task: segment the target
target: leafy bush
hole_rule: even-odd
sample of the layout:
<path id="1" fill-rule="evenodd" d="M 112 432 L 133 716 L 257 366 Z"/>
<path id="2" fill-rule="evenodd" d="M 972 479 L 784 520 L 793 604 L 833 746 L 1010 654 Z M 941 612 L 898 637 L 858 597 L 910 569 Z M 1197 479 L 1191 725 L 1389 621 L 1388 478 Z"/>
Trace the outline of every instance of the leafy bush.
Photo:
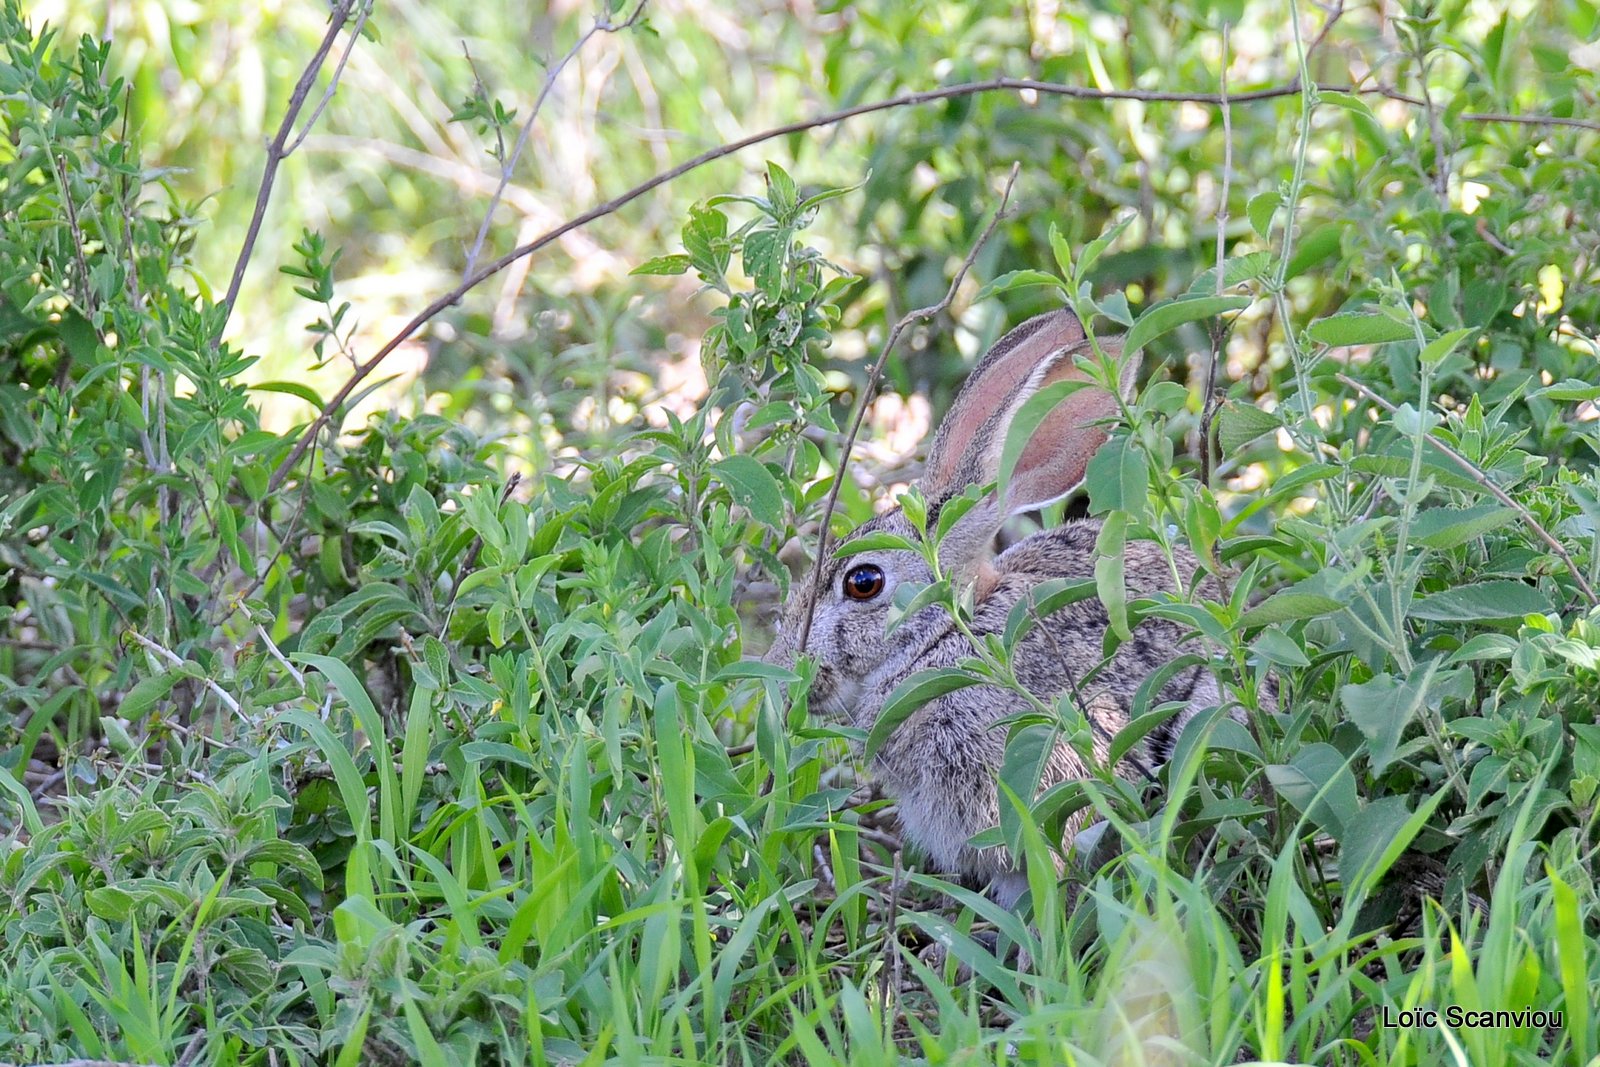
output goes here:
<path id="1" fill-rule="evenodd" d="M 1597 33 L 1593 4 L 1494 18 L 1457 4 L 1408 10 L 1388 22 L 1337 9 L 1313 32 L 1269 4 L 1098 12 L 1020 28 L 975 6 L 849 7 L 813 57 L 816 89 L 839 102 L 1006 74 L 1168 88 L 1166 71 L 1215 93 L 1217 45 L 1257 44 L 1247 75 L 1325 87 L 1228 102 L 1228 125 L 1159 119 L 1160 99 L 1053 109 L 1048 85 L 898 109 L 845 165 L 794 140 L 752 193 L 706 195 L 682 210 L 681 251 L 630 246 L 639 276 L 695 276 L 695 311 L 638 311 L 689 303 L 690 289 L 648 279 L 586 303 L 541 276 L 522 308 L 546 327 L 505 343 L 478 302 L 428 324 L 443 415 L 396 403 L 352 429 L 343 420 L 382 379 L 335 405 L 290 353 L 244 354 L 225 329 L 252 308 L 214 299 L 250 216 L 199 223 L 208 175 L 173 175 L 139 144 L 150 69 L 120 79 L 115 40 L 66 43 L 5 2 L 0 154 L 0 678 L 4 678 L 0 1028 L 8 1058 L 232 1063 L 873 1062 L 972 1054 L 985 1062 L 1130 1062 L 1184 1047 L 1198 1061 L 1590 1063 L 1600 1053 L 1596 803 L 1600 790 L 1596 295 L 1593 74 L 1566 62 Z M 746 602 L 787 592 L 786 546 L 871 513 L 875 488 L 841 475 L 847 407 L 881 388 L 949 397 L 969 357 L 1009 319 L 1061 303 L 1144 358 L 1143 385 L 1089 474 L 1086 508 L 1106 520 L 1095 580 L 1050 592 L 1104 601 L 1117 639 L 1143 616 L 1168 617 L 1206 637 L 1227 708 L 1193 721 L 1156 789 L 1099 772 L 1035 796 L 1041 740 L 1080 725 L 1071 706 L 1015 716 L 1003 781 L 1020 801 L 992 834 L 1032 861 L 1030 901 L 1015 915 L 901 857 L 884 806 L 851 772 L 845 729 L 807 717 L 805 679 L 746 657 L 764 640 Z M 343 242 L 295 226 L 290 275 L 317 364 L 366 379 L 372 344 L 344 292 Z M 642 339 L 632 369 L 658 370 L 667 331 L 701 313 L 706 397 L 647 424 L 632 394 L 592 367 L 619 335 Z M 1114 561 L 1135 540 L 1192 547 L 1227 596 L 1129 600 Z M 1443 1006 L 1564 1011 L 1560 1028 L 1393 1029 L 1382 1013 Z M 867 379 L 902 309 L 935 303 L 969 249 L 979 277 Z M 459 113 L 502 165 L 517 116 L 477 80 Z M 1056 886 L 1047 876 L 1067 816 L 1091 807 L 1097 824 Z M 994 167 L 1022 160 L 1011 213 L 984 244 Z M 667 13 L 642 48 L 698 52 L 703 40 Z M 329 422 L 272 429 L 276 399 L 328 408 Z M 1009 679 L 1001 641 L 961 669 Z M 1175 711 L 1143 701 L 1121 746 Z M 524 376 L 538 409 L 507 403 L 499 374 Z M 923 593 L 959 617 L 969 608 L 948 585 Z"/>

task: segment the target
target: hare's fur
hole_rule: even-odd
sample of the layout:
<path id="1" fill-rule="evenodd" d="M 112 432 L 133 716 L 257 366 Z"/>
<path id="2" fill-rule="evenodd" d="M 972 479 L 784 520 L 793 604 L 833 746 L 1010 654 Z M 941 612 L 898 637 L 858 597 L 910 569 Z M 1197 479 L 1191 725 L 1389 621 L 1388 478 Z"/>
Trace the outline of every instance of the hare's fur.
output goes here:
<path id="1" fill-rule="evenodd" d="M 972 848 L 968 839 L 1000 821 L 996 782 L 1007 738 L 999 720 L 1026 707 L 1017 692 L 981 684 L 949 693 L 922 706 L 893 732 L 872 761 L 872 771 L 897 803 L 904 834 L 939 870 L 971 877 L 1007 905 L 1024 889 L 1024 878 L 1003 848 Z M 1071 394 L 1037 430 L 1009 482 L 1004 505 L 992 495 L 959 520 L 940 544 L 940 569 L 974 585 L 973 634 L 1002 633 L 1010 610 L 1034 588 L 1054 578 L 1093 578 L 1099 521 L 1075 521 L 1034 534 L 992 557 L 993 538 L 1006 515 L 1033 508 L 1071 492 L 1106 435 L 1098 423 L 1116 411 L 1115 398 L 1092 386 Z M 976 653 L 942 608 L 924 608 L 885 636 L 889 607 L 900 584 L 932 582 L 930 566 L 915 552 L 888 550 L 825 559 L 807 650 L 819 665 L 811 693 L 812 707 L 869 731 L 894 688 L 919 669 L 953 666 Z M 971 485 L 993 481 L 1009 421 L 1024 401 L 1052 381 L 1084 379 L 1073 363 L 1086 338 L 1072 313 L 1060 310 L 1028 321 L 1004 337 L 976 367 L 931 444 L 921 488 L 928 502 L 930 530 L 943 506 Z M 1108 616 L 1099 599 L 1089 597 L 1045 616 L 1015 647 L 1012 660 L 1019 682 L 1047 705 L 1070 692 L 1091 725 L 1096 756 L 1103 762 L 1141 683 L 1155 670 L 1193 647 L 1178 624 L 1148 617 L 1101 667 Z M 1146 775 L 1167 758 L 1177 732 L 1193 713 L 1220 702 L 1212 676 L 1197 665 L 1178 671 L 1163 687 L 1156 702 L 1182 702 L 1186 709 L 1154 731 L 1123 760 L 1128 770 Z M 1175 579 L 1190 584 L 1199 569 L 1194 557 L 1182 549 L 1170 561 L 1154 543 L 1129 542 L 1123 566 L 1129 597 L 1175 591 Z M 795 582 L 769 660 L 792 663 L 809 577 Z M 1088 773 L 1079 756 L 1063 741 L 1050 755 L 1041 788 Z M 879 530 L 917 539 L 911 523 L 897 506 L 854 530 L 845 543 Z M 862 566 L 877 567 L 885 578 L 880 592 L 865 601 L 845 595 L 845 576 Z M 1121 388 L 1130 392 L 1134 373 L 1129 367 Z"/>

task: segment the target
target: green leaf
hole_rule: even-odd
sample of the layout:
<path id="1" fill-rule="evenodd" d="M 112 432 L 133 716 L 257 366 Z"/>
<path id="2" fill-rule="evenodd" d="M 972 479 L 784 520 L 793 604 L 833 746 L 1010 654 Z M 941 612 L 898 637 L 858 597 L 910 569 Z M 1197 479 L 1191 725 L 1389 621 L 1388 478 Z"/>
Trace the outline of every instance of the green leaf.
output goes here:
<path id="1" fill-rule="evenodd" d="M 1258 251 L 1228 258 L 1223 265 L 1223 285 L 1225 289 L 1246 282 L 1257 282 L 1265 280 L 1271 274 L 1274 263 L 1274 254 L 1267 251 Z M 1199 274 L 1186 291 L 1195 295 L 1215 295 L 1217 272 L 1214 266 Z"/>
<path id="2" fill-rule="evenodd" d="M 1333 347 L 1376 344 L 1415 338 L 1415 327 L 1382 313 L 1346 313 L 1332 316 L 1313 322 L 1305 331 L 1311 340 Z"/>
<path id="3" fill-rule="evenodd" d="M 1107 611 L 1111 631 L 1122 640 L 1132 639 L 1127 615 L 1125 573 L 1124 569 L 1127 517 L 1124 511 L 1113 511 L 1104 522 L 1097 538 L 1094 572 L 1097 592 Z"/>
<path id="4" fill-rule="evenodd" d="M 1132 211 L 1127 211 L 1085 247 L 1079 258 L 1072 276 L 1077 288 L 1081 288 L 1082 283 L 1106 250 L 1128 227 L 1138 215 Z M 1052 225 L 1052 245 L 1059 238 Z M 1062 268 L 1064 272 L 1069 269 L 1064 262 Z M 1058 262 L 1061 257 L 1058 250 Z"/>
<path id="5" fill-rule="evenodd" d="M 249 388 L 257 391 L 281 393 L 291 395 L 303 400 L 319 409 L 324 405 L 324 401 L 316 391 L 301 383 L 284 381 L 271 381 L 250 385 Z"/>
<path id="6" fill-rule="evenodd" d="M 1411 605 L 1408 615 L 1413 618 L 1445 622 L 1465 622 L 1519 619 L 1527 614 L 1542 614 L 1552 610 L 1551 601 L 1536 587 L 1516 580 L 1492 580 L 1449 589 L 1426 596 Z"/>
<path id="7" fill-rule="evenodd" d="M 972 301 L 976 303 L 1015 289 L 1045 285 L 1053 286 L 1065 291 L 1062 282 L 1055 276 L 1039 270 L 1024 269 L 1008 272 L 996 278 L 981 288 Z"/>
<path id="8" fill-rule="evenodd" d="M 1007 429 L 998 466 L 998 484 L 1001 498 L 1030 439 L 1040 424 L 1059 404 L 1078 391 L 1090 387 L 1092 383 L 1080 380 L 1066 380 L 1052 383 L 1041 388 L 1018 408 Z"/>
<path id="9" fill-rule="evenodd" d="M 1187 323 L 1213 317 L 1224 312 L 1242 309 L 1251 303 L 1251 298 L 1246 296 L 1197 296 L 1181 298 L 1153 306 L 1142 314 L 1127 335 L 1123 347 L 1124 359 L 1132 356 L 1153 340 Z"/>
<path id="10" fill-rule="evenodd" d="M 158 701 L 166 696 L 174 686 L 184 675 L 177 671 L 168 671 L 161 674 L 143 679 L 128 692 L 119 706 L 118 713 L 121 717 L 131 720 L 139 718 Z"/>
<path id="11" fill-rule="evenodd" d="M 754 231 L 745 238 L 743 249 L 744 268 L 761 292 L 770 298 L 777 298 L 781 291 L 784 257 L 790 237 L 788 229 Z"/>
<path id="12" fill-rule="evenodd" d="M 1276 414 L 1267 412 L 1252 404 L 1245 404 L 1230 400 L 1223 403 L 1218 416 L 1217 438 L 1223 453 L 1229 455 L 1236 453 L 1266 433 L 1273 432 L 1282 427 L 1282 423 Z"/>
<path id="13" fill-rule="evenodd" d="M 1340 701 L 1348 718 L 1362 733 L 1366 739 L 1372 773 L 1379 776 L 1392 762 L 1405 729 L 1421 708 L 1437 664 L 1430 664 L 1420 674 L 1403 683 L 1388 674 L 1381 674 L 1364 683 L 1343 685 L 1339 691 Z"/>
<path id="14" fill-rule="evenodd" d="M 1098 515 L 1113 510 L 1125 511 L 1137 517 L 1143 515 L 1148 505 L 1148 469 L 1142 452 L 1128 436 L 1119 436 L 1106 443 L 1092 456 L 1086 470 L 1085 482 L 1090 498 L 1090 514 Z"/>
<path id="15" fill-rule="evenodd" d="M 1296 668 L 1309 666 L 1311 662 L 1299 645 L 1282 630 L 1274 626 L 1270 626 L 1263 629 L 1252 644 L 1254 651 L 1268 662 L 1281 666 Z"/>
<path id="16" fill-rule="evenodd" d="M 1568 378 L 1537 390 L 1527 395 L 1528 399 L 1541 398 L 1556 401 L 1565 401 L 1570 402 L 1600 399 L 1600 385 L 1589 384 L 1579 379 Z"/>
<path id="17" fill-rule="evenodd" d="M 1360 810 L 1356 784 L 1345 757 L 1335 748 L 1327 743 L 1317 742 L 1300 749 L 1288 764 L 1270 765 L 1266 768 L 1268 779 L 1277 792 L 1297 810 L 1341 840 L 1347 823 Z"/>
<path id="18" fill-rule="evenodd" d="M 890 695 L 868 735 L 864 748 L 864 758 L 871 760 L 896 728 L 917 710 L 933 700 L 964 688 L 983 683 L 983 679 L 969 673 L 949 668 L 933 668 L 916 672 L 899 685 Z"/>
<path id="19" fill-rule="evenodd" d="M 1426 365 L 1436 364 L 1454 351 L 1463 339 L 1477 331 L 1475 327 L 1467 327 L 1449 331 L 1428 342 L 1419 354 L 1419 361 Z"/>
<path id="20" fill-rule="evenodd" d="M 835 558 L 843 558 L 871 551 L 917 551 L 916 545 L 902 536 L 885 531 L 875 531 L 851 539 L 838 547 L 834 553 Z"/>
<path id="21" fill-rule="evenodd" d="M 677 253 L 653 257 L 630 271 L 630 276 L 671 275 L 681 275 L 689 269 L 690 257 L 686 254 Z"/>
<path id="22" fill-rule="evenodd" d="M 1317 617 L 1341 610 L 1346 605 L 1325 593 L 1298 589 L 1292 586 L 1274 594 L 1248 610 L 1240 617 L 1239 626 L 1245 629 Z"/>
<path id="23" fill-rule="evenodd" d="M 1252 227 L 1263 240 L 1270 240 L 1272 219 L 1282 203 L 1282 197 L 1279 192 L 1272 190 L 1257 194 L 1247 202 L 1247 214 Z"/>
<path id="24" fill-rule="evenodd" d="M 780 217 L 788 216 L 795 211 L 798 201 L 798 195 L 796 185 L 791 176 L 777 162 L 767 161 L 767 185 L 771 203 Z"/>
<path id="25" fill-rule="evenodd" d="M 1423 511 L 1416 516 L 1411 528 L 1411 535 L 1416 542 L 1431 548 L 1443 550 L 1456 547 L 1515 520 L 1518 514 L 1514 509 L 1494 503 L 1483 503 L 1467 508 L 1440 507 Z"/>
<path id="26" fill-rule="evenodd" d="M 711 469 L 719 481 L 726 486 L 735 500 L 760 522 L 771 527 L 781 526 L 783 521 L 784 503 L 782 491 L 776 479 L 764 464 L 750 456 L 734 455 L 714 463 Z"/>

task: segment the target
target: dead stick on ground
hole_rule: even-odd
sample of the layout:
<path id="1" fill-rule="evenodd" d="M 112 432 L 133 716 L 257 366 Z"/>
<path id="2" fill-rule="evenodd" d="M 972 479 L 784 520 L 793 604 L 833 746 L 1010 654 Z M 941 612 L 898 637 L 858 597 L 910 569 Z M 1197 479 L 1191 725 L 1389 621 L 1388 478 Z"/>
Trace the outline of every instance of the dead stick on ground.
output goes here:
<path id="1" fill-rule="evenodd" d="M 806 592 L 801 626 L 795 655 L 803 655 L 806 649 L 831 539 L 830 525 L 842 483 L 847 475 L 850 459 L 865 416 L 888 358 L 902 333 L 913 324 L 934 317 L 949 307 L 979 252 L 1003 217 L 1021 166 L 1014 163 L 993 217 L 974 243 L 955 275 L 944 297 L 935 304 L 913 310 L 897 321 L 889 332 L 877 359 L 861 389 L 849 431 L 846 436 L 821 517 L 816 566 Z"/>
<path id="2" fill-rule="evenodd" d="M 1600 599 L 1560 541 L 1544 528 L 1530 511 L 1492 481 L 1479 466 L 1435 437 L 1425 436 L 1425 440 L 1452 461 L 1499 501 L 1517 512 L 1526 527 L 1547 544 L 1566 566 L 1581 591 L 1591 606 L 1600 605 Z M 1357 392 L 1392 415 L 1398 411 L 1394 405 L 1361 383 L 1343 374 L 1337 374 L 1335 379 Z"/>

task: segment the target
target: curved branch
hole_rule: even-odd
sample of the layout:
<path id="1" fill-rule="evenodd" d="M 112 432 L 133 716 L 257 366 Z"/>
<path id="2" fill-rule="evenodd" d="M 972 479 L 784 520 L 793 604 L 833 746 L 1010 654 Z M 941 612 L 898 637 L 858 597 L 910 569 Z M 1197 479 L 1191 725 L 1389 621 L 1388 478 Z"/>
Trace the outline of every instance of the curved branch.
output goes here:
<path id="1" fill-rule="evenodd" d="M 1001 77 L 904 94 L 810 117 L 752 134 L 706 151 L 639 184 L 488 263 L 419 312 L 365 362 L 358 365 L 353 374 L 315 416 L 269 479 L 268 492 L 279 489 L 316 437 L 366 378 L 394 351 L 427 322 L 450 307 L 483 281 L 587 224 L 611 214 L 649 192 L 703 166 L 757 144 L 807 130 L 834 125 L 857 116 L 991 92 L 1031 92 L 1077 100 L 1100 101 L 1130 100 L 1151 103 L 1192 103 L 1218 107 L 1295 96 L 1303 92 L 1298 77 L 1286 83 L 1244 92 L 1226 94 L 1139 90 L 1104 90 L 1024 78 Z M 1588 126 L 1583 120 L 1487 115 L 1468 116 L 1477 120 Z M 1320 87 L 1327 90 L 1405 99 L 1389 86 Z"/>

